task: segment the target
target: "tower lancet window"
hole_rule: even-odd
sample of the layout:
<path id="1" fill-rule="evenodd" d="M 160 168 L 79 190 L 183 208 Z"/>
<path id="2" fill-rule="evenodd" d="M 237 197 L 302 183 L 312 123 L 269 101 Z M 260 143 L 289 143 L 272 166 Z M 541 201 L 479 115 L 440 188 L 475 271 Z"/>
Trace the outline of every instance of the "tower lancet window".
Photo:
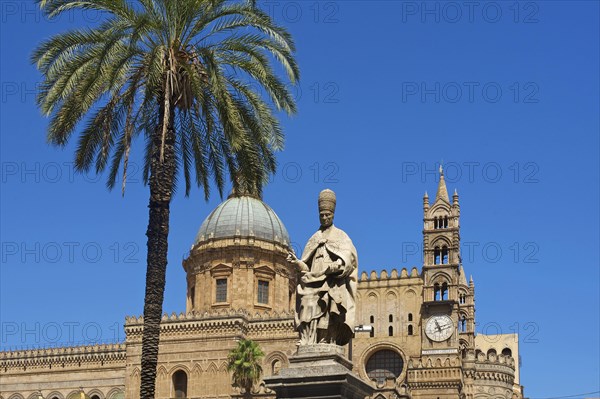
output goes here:
<path id="1" fill-rule="evenodd" d="M 460 321 L 459 328 L 459 332 L 466 332 L 466 317 L 463 315 Z"/>
<path id="2" fill-rule="evenodd" d="M 448 300 L 448 287 L 447 283 L 443 283 L 441 286 L 441 292 L 440 294 L 441 300 Z"/>
<path id="3" fill-rule="evenodd" d="M 440 261 L 441 256 L 441 252 L 440 248 L 436 246 L 434 249 L 434 264 L 440 264 L 441 260 Z"/>
<path id="4" fill-rule="evenodd" d="M 441 298 L 440 286 L 437 282 L 435 285 L 434 283 L 434 301 L 438 301 L 442 299 Z"/>
<path id="5" fill-rule="evenodd" d="M 448 253 L 448 248 L 447 246 L 443 246 L 441 252 L 441 263 L 444 264 L 448 264 L 449 262 L 448 257 L 449 251 Z"/>
<path id="6" fill-rule="evenodd" d="M 414 326 L 410 325 L 408 327 L 408 335 L 413 335 L 413 327 Z"/>
<path id="7" fill-rule="evenodd" d="M 444 228 L 448 228 L 448 218 L 446 215 L 444 218 Z"/>

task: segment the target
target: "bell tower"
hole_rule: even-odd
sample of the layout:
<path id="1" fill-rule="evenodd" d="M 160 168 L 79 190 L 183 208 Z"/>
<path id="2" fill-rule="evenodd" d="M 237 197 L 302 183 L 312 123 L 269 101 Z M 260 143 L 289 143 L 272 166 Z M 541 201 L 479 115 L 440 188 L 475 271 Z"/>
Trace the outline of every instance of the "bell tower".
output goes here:
<path id="1" fill-rule="evenodd" d="M 451 201 L 448 192 L 442 166 L 440 166 L 438 188 L 432 205 L 426 192 L 423 201 L 423 272 L 424 285 L 423 296 L 423 349 L 453 348 L 458 351 L 464 348 L 471 348 L 474 344 L 474 285 L 468 282 L 462 266 L 460 251 L 460 209 L 458 192 L 454 191 Z M 430 331 L 427 331 L 427 322 L 431 319 Z"/>

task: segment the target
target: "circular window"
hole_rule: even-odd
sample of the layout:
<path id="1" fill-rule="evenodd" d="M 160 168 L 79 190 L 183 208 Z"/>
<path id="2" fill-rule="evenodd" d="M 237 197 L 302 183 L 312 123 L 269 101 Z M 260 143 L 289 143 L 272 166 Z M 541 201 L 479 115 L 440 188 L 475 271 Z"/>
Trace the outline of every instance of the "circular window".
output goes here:
<path id="1" fill-rule="evenodd" d="M 386 379 L 395 379 L 399 377 L 403 369 L 403 359 L 397 352 L 390 350 L 380 350 L 372 355 L 367 362 L 366 367 L 366 371 L 369 379 L 373 380 L 380 384 L 385 382 Z"/>

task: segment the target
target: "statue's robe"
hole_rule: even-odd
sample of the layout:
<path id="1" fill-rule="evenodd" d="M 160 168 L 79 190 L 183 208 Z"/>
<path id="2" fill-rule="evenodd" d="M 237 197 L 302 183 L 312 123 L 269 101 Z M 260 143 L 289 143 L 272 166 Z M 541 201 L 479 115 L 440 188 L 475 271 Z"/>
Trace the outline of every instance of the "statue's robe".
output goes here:
<path id="1" fill-rule="evenodd" d="M 357 284 L 358 259 L 356 250 L 351 240 L 345 232 L 332 225 L 324 230 L 318 230 L 309 240 L 300 259 L 309 267 L 310 271 L 302 273 L 297 289 L 299 298 L 296 316 L 296 326 L 300 330 L 313 320 L 317 320 L 318 340 L 343 345 L 348 343 L 353 334 L 355 319 L 355 303 Z M 320 244 L 323 239 L 328 242 Z"/>

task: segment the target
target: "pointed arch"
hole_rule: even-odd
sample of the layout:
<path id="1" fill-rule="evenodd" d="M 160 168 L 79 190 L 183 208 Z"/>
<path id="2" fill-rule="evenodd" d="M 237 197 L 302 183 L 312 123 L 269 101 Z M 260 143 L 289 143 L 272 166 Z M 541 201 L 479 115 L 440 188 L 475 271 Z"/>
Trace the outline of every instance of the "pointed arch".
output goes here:
<path id="1" fill-rule="evenodd" d="M 197 378 L 199 378 L 202 374 L 204 372 L 200 364 L 196 362 L 192 370 L 192 375 L 196 377 Z"/>
<path id="2" fill-rule="evenodd" d="M 112 388 L 108 393 L 106 397 L 108 398 L 106 399 L 123 399 L 124 397 L 124 388 Z"/>
<path id="3" fill-rule="evenodd" d="M 211 374 L 215 374 L 218 373 L 218 368 L 215 363 L 214 361 L 210 363 L 207 369 L 207 373 Z"/>
<path id="4" fill-rule="evenodd" d="M 449 247 L 449 248 L 452 247 L 452 241 L 448 238 L 442 235 L 435 238 L 433 242 L 431 244 L 432 247 L 438 246 L 441 247 L 445 245 Z"/>
<path id="5" fill-rule="evenodd" d="M 157 376 L 160 377 L 165 377 L 168 373 L 166 367 L 164 365 L 160 365 L 157 370 Z"/>
<path id="6" fill-rule="evenodd" d="M 81 395 L 80 391 L 78 390 L 73 390 L 67 395 L 67 399 L 80 399 Z"/>
<path id="7" fill-rule="evenodd" d="M 227 362 L 223 361 L 220 366 L 219 369 L 220 372 L 227 372 Z"/>
<path id="8" fill-rule="evenodd" d="M 437 283 L 441 284 L 445 282 L 445 283 L 450 284 L 452 280 L 451 276 L 447 273 L 444 271 L 438 271 L 438 272 L 432 275 L 431 280 L 430 280 L 432 284 Z"/>
<path id="9" fill-rule="evenodd" d="M 369 291 L 367 294 L 367 296 L 368 300 L 373 301 L 378 301 L 379 297 L 378 293 L 374 291 Z"/>
<path id="10" fill-rule="evenodd" d="M 88 392 L 85 393 L 87 397 L 92 398 L 95 396 L 100 399 L 105 399 L 105 397 L 103 393 L 98 389 L 93 389 Z"/>
<path id="11" fill-rule="evenodd" d="M 391 289 L 386 292 L 386 299 L 389 300 L 396 300 L 398 297 L 397 293 L 395 290 Z"/>
<path id="12" fill-rule="evenodd" d="M 44 396 L 48 399 L 53 399 L 55 398 L 60 399 L 64 399 L 64 398 L 63 394 L 57 391 L 53 391 L 46 395 Z"/>
<path id="13" fill-rule="evenodd" d="M 140 376 L 140 371 L 138 367 L 135 367 L 132 372 L 131 375 L 132 378 L 139 378 Z"/>
<path id="14" fill-rule="evenodd" d="M 178 364 L 171 367 L 168 373 L 171 377 L 177 370 L 182 370 L 186 372 L 189 376 L 190 372 L 190 371 L 189 367 L 183 364 Z"/>
<path id="15" fill-rule="evenodd" d="M 450 204 L 444 201 L 436 201 L 431 207 L 428 212 L 430 216 L 430 217 L 450 215 L 451 211 L 451 207 Z"/>
<path id="16" fill-rule="evenodd" d="M 263 362 L 272 375 L 277 375 L 280 369 L 288 366 L 289 362 L 286 354 L 280 351 L 275 351 L 270 353 L 265 357 Z"/>

